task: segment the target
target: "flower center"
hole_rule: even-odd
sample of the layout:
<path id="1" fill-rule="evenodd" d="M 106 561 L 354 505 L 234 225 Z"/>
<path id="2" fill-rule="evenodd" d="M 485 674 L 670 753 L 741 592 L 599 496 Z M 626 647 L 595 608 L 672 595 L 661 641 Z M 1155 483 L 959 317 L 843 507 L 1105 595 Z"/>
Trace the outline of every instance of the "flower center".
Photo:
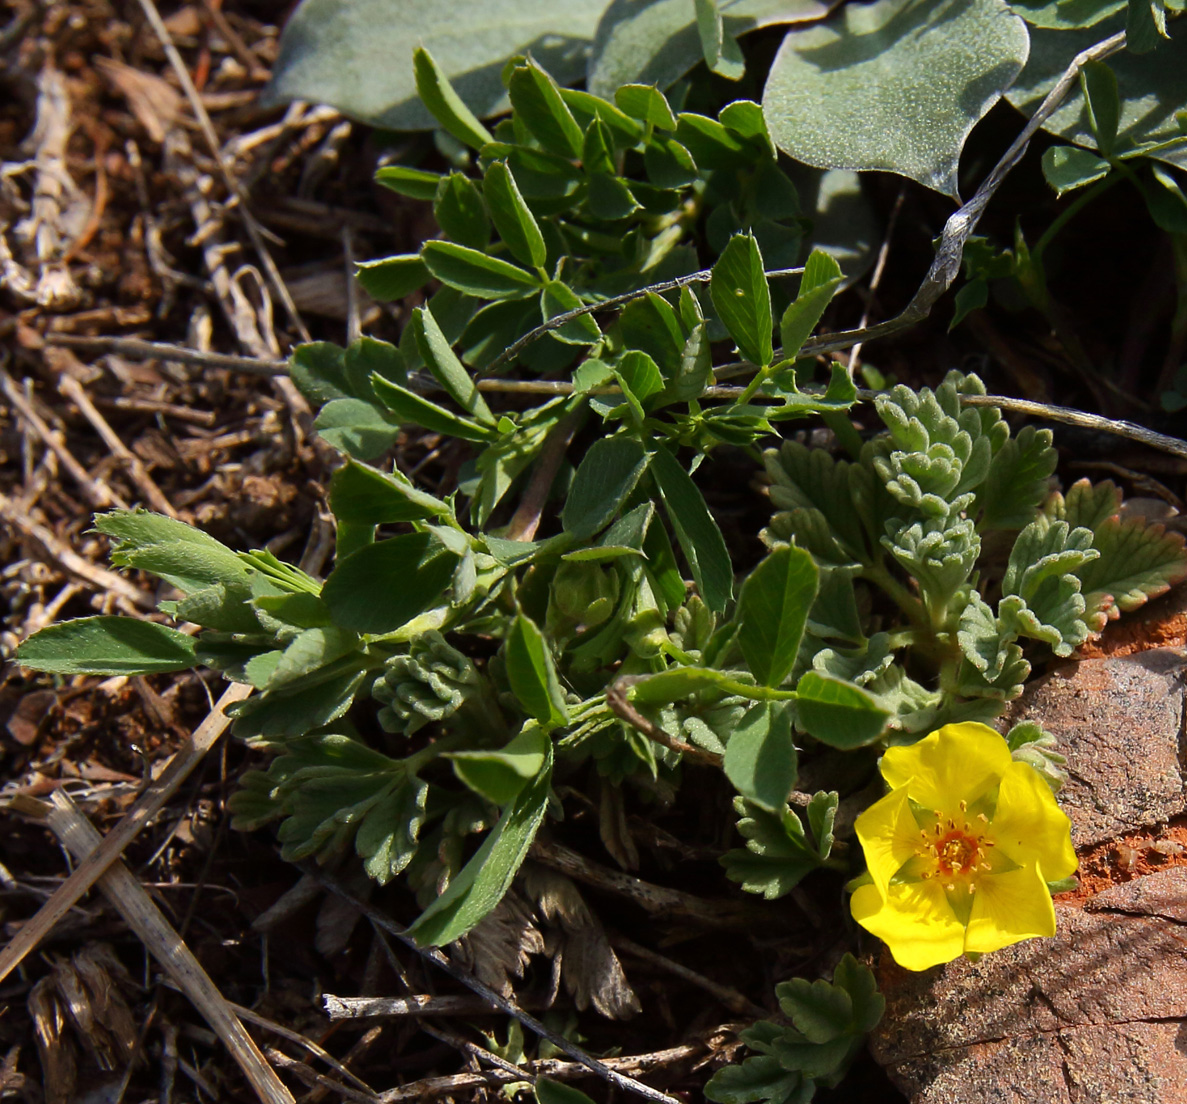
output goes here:
<path id="1" fill-rule="evenodd" d="M 921 845 L 918 855 L 923 864 L 922 879 L 938 878 L 947 889 L 954 890 L 959 883 L 965 885 L 970 892 L 975 890 L 977 877 L 993 868 L 988 855 L 995 843 L 984 835 L 989 823 L 983 813 L 973 819 L 969 818 L 966 803 L 961 802 L 960 816 L 938 820 L 928 829 L 920 829 Z"/>
<path id="2" fill-rule="evenodd" d="M 936 842 L 934 846 L 939 872 L 946 876 L 968 874 L 979 862 L 981 841 L 958 829 L 951 829 Z"/>

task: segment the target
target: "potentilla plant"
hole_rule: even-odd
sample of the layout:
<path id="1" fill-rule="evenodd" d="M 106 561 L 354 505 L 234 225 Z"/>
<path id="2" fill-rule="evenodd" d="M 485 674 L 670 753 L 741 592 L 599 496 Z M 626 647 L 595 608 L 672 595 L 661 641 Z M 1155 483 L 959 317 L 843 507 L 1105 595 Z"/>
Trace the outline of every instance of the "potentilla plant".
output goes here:
<path id="1" fill-rule="evenodd" d="M 1182 539 L 1121 512 L 1120 493 L 1109 483 L 1054 492 L 1051 433 L 1026 427 L 1015 436 L 975 376 L 951 375 L 934 391 L 897 387 L 874 400 L 885 429 L 865 441 L 845 416 L 857 393 L 843 366 L 813 387 L 814 363 L 798 357 L 842 280 L 835 260 L 809 252 L 793 296 L 766 265 L 795 265 L 805 227 L 754 104 L 733 103 L 715 118 L 676 112 L 657 89 L 630 85 L 610 101 L 560 88 L 527 60 L 507 69 L 512 115 L 488 133 L 423 53 L 417 57 L 423 98 L 445 128 L 472 150 L 468 169 L 440 176 L 391 165 L 380 180 L 432 203 L 445 237 L 362 268 L 368 290 L 396 298 L 434 278 L 440 286 L 412 315 L 398 346 L 365 338 L 344 349 L 321 342 L 294 352 L 291 377 L 318 408 L 317 429 L 344 454 L 327 490 L 337 527 L 336 562 L 323 582 L 261 551 L 235 551 L 184 523 L 139 510 L 98 515 L 115 566 L 153 572 L 177 592 L 160 610 L 195 633 L 154 621 L 95 616 L 48 627 L 20 646 L 22 664 L 62 675 L 156 673 L 206 666 L 256 691 L 234 707 L 234 733 L 271 760 L 243 777 L 230 806 L 240 829 L 274 824 L 286 859 L 341 863 L 353 855 L 380 885 L 402 878 L 422 909 L 408 930 L 423 946 L 449 943 L 476 929 L 505 896 L 545 819 L 561 812 L 552 772 L 676 797 L 687 770 L 717 770 L 733 791 L 741 846 L 722 855 L 724 874 L 748 892 L 779 898 L 820 867 L 857 873 L 858 849 L 835 846 L 868 796 L 878 754 L 891 792 L 856 819 L 869 870 L 853 897 L 854 916 L 912 969 L 1049 931 L 1049 885 L 1071 874 L 1074 862 L 1054 797 L 1062 761 L 1048 733 L 1024 723 L 1002 738 L 986 727 L 1020 691 L 1036 657 L 1062 655 L 1187 572 Z M 751 1074 L 779 1081 L 783 1099 L 809 1099 L 817 1084 L 835 1084 L 882 1007 L 866 968 L 845 959 L 831 983 L 792 982 L 779 994 L 793 1026 L 755 1025 Z M 778 439 L 783 422 L 825 414 L 847 456 L 786 439 L 764 454 L 773 510 L 762 561 L 741 573 L 698 485 L 718 449 Z M 471 457 L 454 492 L 437 497 L 384 457 L 399 435 L 419 426 Z M 713 349 L 745 358 L 751 382 L 731 390 L 715 385 Z M 1027 897 L 1015 927 L 1000 902 L 1007 888 Z M 523 498 L 537 503 L 526 529 L 509 510 Z M 814 794 L 798 793 L 801 757 L 815 775 Z"/>

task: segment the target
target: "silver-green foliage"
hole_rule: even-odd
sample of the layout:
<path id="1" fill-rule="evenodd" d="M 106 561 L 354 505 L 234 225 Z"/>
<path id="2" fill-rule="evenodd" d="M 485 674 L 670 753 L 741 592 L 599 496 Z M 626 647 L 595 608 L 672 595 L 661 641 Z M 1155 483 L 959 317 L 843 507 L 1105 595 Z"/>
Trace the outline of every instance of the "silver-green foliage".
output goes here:
<path id="1" fill-rule="evenodd" d="M 812 553 L 823 576 L 820 594 L 807 622 L 811 666 L 861 686 L 892 714 L 891 727 L 906 734 L 927 731 L 948 720 L 990 719 L 1020 692 L 1031 667 L 1022 646 L 1030 640 L 1066 657 L 1122 610 L 1134 608 L 1187 573 L 1182 539 L 1140 519 L 1122 519 L 1120 495 L 1112 484 L 1077 483 L 1064 498 L 1049 486 L 1057 459 L 1050 432 L 1027 427 L 1014 437 L 996 409 L 961 402 L 985 393 L 978 378 L 952 373 L 938 389 L 916 393 L 901 385 L 874 402 L 887 430 L 866 443 L 856 460 L 836 460 L 791 441 L 766 454 L 775 514 L 763 536 L 774 549 L 791 540 Z M 901 628 L 893 629 L 879 612 L 882 630 L 864 636 L 854 611 L 869 604 L 870 591 L 881 591 L 898 612 Z M 935 684 L 922 684 L 907 674 L 907 661 L 930 663 L 939 675 Z"/>

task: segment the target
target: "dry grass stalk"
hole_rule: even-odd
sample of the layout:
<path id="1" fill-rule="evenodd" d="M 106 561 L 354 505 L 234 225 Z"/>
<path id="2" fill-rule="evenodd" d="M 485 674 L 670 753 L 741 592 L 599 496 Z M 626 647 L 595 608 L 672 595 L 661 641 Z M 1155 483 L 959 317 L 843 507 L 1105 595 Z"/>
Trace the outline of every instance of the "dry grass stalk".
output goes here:
<path id="1" fill-rule="evenodd" d="M 98 888 L 175 982 L 230 1051 L 263 1104 L 295 1104 L 294 1097 L 281 1082 L 218 989 L 178 933 L 172 927 L 122 861 L 113 861 L 98 880 Z M 45 817 L 46 823 L 79 863 L 87 861 L 103 843 L 103 837 L 61 789 L 51 794 Z"/>
<path id="2" fill-rule="evenodd" d="M 123 818 L 79 865 L 35 915 L 27 921 L 0 954 L 0 981 L 9 974 L 87 891 L 97 882 L 109 865 L 116 861 L 129 844 L 160 810 L 219 738 L 231 721 L 223 712 L 227 706 L 250 695 L 253 689 L 243 684 L 232 684 L 196 730 L 188 743 L 183 745 Z"/>

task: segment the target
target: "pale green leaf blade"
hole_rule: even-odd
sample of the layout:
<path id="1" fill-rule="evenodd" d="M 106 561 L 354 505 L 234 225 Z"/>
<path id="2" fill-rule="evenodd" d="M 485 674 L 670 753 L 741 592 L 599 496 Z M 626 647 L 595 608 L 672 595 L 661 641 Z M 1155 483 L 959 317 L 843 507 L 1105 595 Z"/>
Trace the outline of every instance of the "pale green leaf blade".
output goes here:
<path id="1" fill-rule="evenodd" d="M 542 283 L 536 276 L 517 266 L 474 249 L 451 242 L 432 241 L 425 244 L 421 256 L 432 275 L 451 287 L 470 295 L 490 299 L 510 299 L 521 298 L 538 290 Z"/>
<path id="2" fill-rule="evenodd" d="M 783 359 L 794 359 L 817 325 L 842 281 L 841 267 L 833 257 L 819 250 L 814 250 L 808 260 L 797 297 L 786 309 L 780 322 Z"/>
<path id="3" fill-rule="evenodd" d="M 356 264 L 356 278 L 371 297 L 382 303 L 401 299 L 422 287 L 430 280 L 431 274 L 418 253 L 392 256 Z"/>
<path id="4" fill-rule="evenodd" d="M 472 750 L 447 753 L 443 757 L 450 760 L 458 779 L 484 798 L 501 807 L 513 801 L 528 781 L 540 772 L 547 756 L 550 738 L 544 729 L 530 722 L 507 746 L 497 750 Z"/>
<path id="5" fill-rule="evenodd" d="M 322 597 L 331 610 L 336 624 L 365 633 L 384 633 L 394 631 L 442 600 L 444 591 L 452 576 L 457 557 L 447 551 L 431 533 L 409 533 L 369 545 L 352 554 L 335 567 L 323 587 Z"/>
<path id="6" fill-rule="evenodd" d="M 414 334 L 423 359 L 430 370 L 454 401 L 478 422 L 494 427 L 497 422 L 472 377 L 455 354 L 431 310 L 418 307 L 413 316 L 416 324 Z"/>
<path id="7" fill-rule="evenodd" d="M 1026 25 L 1000 0 L 878 0 L 871 4 L 846 4 L 838 18 L 788 34 L 773 64 L 762 102 L 773 141 L 793 158 L 823 168 L 893 171 L 956 198 L 960 149 L 975 123 L 991 108 L 1025 65 L 1029 45 Z"/>
<path id="8" fill-rule="evenodd" d="M 478 10 L 472 0 L 401 0 L 397 9 L 390 0 L 304 0 L 286 23 L 266 99 L 270 104 L 296 99 L 329 104 L 364 122 L 397 130 L 428 130 L 439 125 L 418 94 L 413 66 L 413 47 L 424 46 L 472 114 L 484 118 L 506 110 L 507 98 L 500 74 L 507 58 L 528 53 L 564 84 L 584 76 L 587 57 L 606 0 L 485 0 Z"/>
<path id="9" fill-rule="evenodd" d="M 134 618 L 111 616 L 96 616 L 67 621 L 43 629 L 26 639 L 17 649 L 16 658 L 21 665 L 40 671 L 69 675 L 141 675 L 183 670 L 196 666 L 193 638 L 166 626 Z"/>
<path id="10" fill-rule="evenodd" d="M 1163 143 L 1182 136 L 1175 115 L 1187 101 L 1187 20 L 1178 17 L 1167 25 L 1172 37 L 1150 53 L 1138 56 L 1125 50 L 1110 57 L 1108 63 L 1117 80 L 1120 109 L 1115 150 L 1123 150 L 1147 143 Z M 1006 94 L 1006 99 L 1026 115 L 1031 115 L 1077 54 L 1124 27 L 1124 15 L 1118 15 L 1099 25 L 1081 30 L 1032 29 L 1030 57 L 1024 70 Z M 1090 149 L 1098 148 L 1090 127 L 1082 93 L 1077 88 L 1043 125 L 1043 129 Z M 1187 166 L 1187 142 L 1177 142 L 1170 147 L 1152 151 L 1149 155 L 1182 168 Z"/>
<path id="11" fill-rule="evenodd" d="M 589 89 L 595 94 L 611 97 L 622 84 L 654 84 L 664 89 L 677 81 L 704 58 L 696 11 L 693 0 L 655 0 L 649 4 L 633 0 L 611 0 L 598 27 L 589 69 Z M 762 27 L 823 18 L 835 3 L 824 0 L 716 0 L 723 22 L 723 33 L 734 37 Z"/>

